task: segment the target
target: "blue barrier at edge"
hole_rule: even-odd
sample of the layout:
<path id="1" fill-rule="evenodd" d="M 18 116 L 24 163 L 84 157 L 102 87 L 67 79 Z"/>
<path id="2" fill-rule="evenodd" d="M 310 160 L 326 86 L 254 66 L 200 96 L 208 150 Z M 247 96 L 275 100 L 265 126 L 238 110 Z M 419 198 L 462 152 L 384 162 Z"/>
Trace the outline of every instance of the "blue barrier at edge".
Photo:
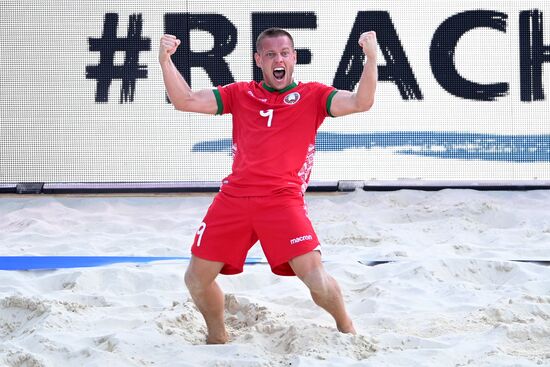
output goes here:
<path id="1" fill-rule="evenodd" d="M 0 270 L 46 270 L 66 268 L 94 267 L 118 263 L 147 263 L 156 261 L 175 260 L 181 261 L 182 260 L 188 261 L 191 257 L 180 257 L 176 256 L 164 257 L 150 257 L 128 256 L 0 256 Z M 257 264 L 262 262 L 262 258 L 247 258 L 244 264 Z"/>

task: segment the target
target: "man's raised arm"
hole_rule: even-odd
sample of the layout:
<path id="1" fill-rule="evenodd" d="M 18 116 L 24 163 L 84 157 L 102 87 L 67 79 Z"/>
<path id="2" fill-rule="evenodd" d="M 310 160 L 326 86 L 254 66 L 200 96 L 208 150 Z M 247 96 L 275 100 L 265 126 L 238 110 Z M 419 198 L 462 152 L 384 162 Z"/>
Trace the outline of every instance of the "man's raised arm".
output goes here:
<path id="1" fill-rule="evenodd" d="M 176 51 L 181 41 L 172 35 L 163 35 L 160 40 L 159 55 L 159 62 L 161 66 L 165 86 L 168 96 L 174 107 L 178 110 L 192 112 L 196 112 L 208 114 L 215 114 L 218 108 L 215 96 L 212 89 L 199 90 L 195 92 L 191 90 L 188 84 L 179 72 L 172 61 L 171 57 Z"/>
<path id="2" fill-rule="evenodd" d="M 360 37 L 359 43 L 366 57 L 366 61 L 362 73 L 356 92 L 340 90 L 334 95 L 331 106 L 331 115 L 336 117 L 369 110 L 373 106 L 378 76 L 378 72 L 376 59 L 377 53 L 377 46 L 376 33 L 373 31 L 363 33 Z"/>

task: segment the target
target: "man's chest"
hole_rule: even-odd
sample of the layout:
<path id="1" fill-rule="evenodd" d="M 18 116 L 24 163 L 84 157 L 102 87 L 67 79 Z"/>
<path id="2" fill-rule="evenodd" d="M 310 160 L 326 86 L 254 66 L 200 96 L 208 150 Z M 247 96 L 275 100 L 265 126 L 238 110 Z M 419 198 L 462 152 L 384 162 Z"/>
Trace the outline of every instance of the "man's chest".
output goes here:
<path id="1" fill-rule="evenodd" d="M 249 90 L 242 94 L 239 105 L 233 110 L 233 117 L 235 124 L 241 127 L 262 130 L 278 131 L 282 129 L 295 129 L 304 128 L 308 126 L 315 126 L 318 114 L 315 105 L 314 96 L 306 95 L 298 91 L 283 94 L 271 93 L 263 93 L 256 91 Z"/>

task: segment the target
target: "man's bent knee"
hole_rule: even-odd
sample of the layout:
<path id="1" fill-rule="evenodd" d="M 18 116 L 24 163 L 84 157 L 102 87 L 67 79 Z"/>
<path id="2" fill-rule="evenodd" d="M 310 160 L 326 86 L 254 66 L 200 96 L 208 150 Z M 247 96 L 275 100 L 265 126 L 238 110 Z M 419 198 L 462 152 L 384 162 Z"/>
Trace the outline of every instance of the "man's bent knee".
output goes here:
<path id="1" fill-rule="evenodd" d="M 322 295 L 330 291 L 330 283 L 332 279 L 329 274 L 325 270 L 321 261 L 321 257 L 319 251 L 312 251 L 312 252 L 302 255 L 293 259 L 289 262 L 293 270 L 302 282 L 309 288 L 311 292 Z"/>
<path id="2" fill-rule="evenodd" d="M 331 289 L 331 281 L 332 279 L 329 274 L 325 272 L 323 268 L 316 268 L 305 274 L 300 278 L 313 294 L 323 296 L 329 293 Z"/>
<path id="3" fill-rule="evenodd" d="M 184 276 L 185 283 L 190 291 L 199 290 L 203 289 L 213 282 L 223 267 L 223 263 L 206 260 L 195 257 L 192 257 L 190 264 Z"/>
<path id="4" fill-rule="evenodd" d="M 191 292 L 199 290 L 205 286 L 200 280 L 200 276 L 199 278 L 198 276 L 188 269 L 186 272 L 184 277 L 185 283 L 187 287 Z"/>

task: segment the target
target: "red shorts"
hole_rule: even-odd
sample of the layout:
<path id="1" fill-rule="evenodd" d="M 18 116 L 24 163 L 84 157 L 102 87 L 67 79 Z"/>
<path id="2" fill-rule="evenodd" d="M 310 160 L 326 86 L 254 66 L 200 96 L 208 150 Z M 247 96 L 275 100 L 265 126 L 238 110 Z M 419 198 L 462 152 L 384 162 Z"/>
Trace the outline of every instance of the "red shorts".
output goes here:
<path id="1" fill-rule="evenodd" d="M 215 198 L 197 232 L 191 250 L 192 254 L 202 259 L 223 262 L 222 274 L 234 274 L 241 273 L 248 251 L 259 240 L 273 273 L 280 275 L 295 275 L 288 262 L 293 258 L 310 252 L 320 245 L 307 214 L 303 196 L 299 194 L 293 194 L 287 193 L 262 197 L 232 197 L 220 191 Z"/>

